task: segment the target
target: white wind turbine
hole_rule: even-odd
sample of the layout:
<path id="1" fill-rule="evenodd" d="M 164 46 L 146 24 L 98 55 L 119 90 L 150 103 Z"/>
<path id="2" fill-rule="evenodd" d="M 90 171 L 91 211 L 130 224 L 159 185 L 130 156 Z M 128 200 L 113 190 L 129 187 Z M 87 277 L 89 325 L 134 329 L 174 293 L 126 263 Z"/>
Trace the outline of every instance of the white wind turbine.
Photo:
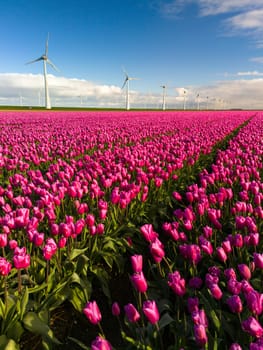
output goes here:
<path id="1" fill-rule="evenodd" d="M 48 49 L 49 33 L 46 42 L 45 53 L 40 57 L 34 60 L 27 63 L 28 64 L 30 64 L 39 61 L 43 61 L 44 82 L 45 86 L 45 105 L 46 109 L 51 109 L 51 106 L 49 94 L 47 76 L 47 69 L 46 65 L 47 63 L 53 67 L 56 71 L 58 71 L 57 67 L 49 60 L 48 55 Z"/>
<path id="2" fill-rule="evenodd" d="M 122 89 L 125 87 L 126 84 L 126 110 L 129 110 L 130 109 L 130 105 L 129 90 L 129 81 L 132 80 L 138 80 L 138 78 L 130 77 L 127 72 L 126 72 L 124 68 L 123 67 L 123 71 L 125 75 L 124 84 L 123 82 Z"/>
<path id="3" fill-rule="evenodd" d="M 166 85 L 162 85 L 160 86 L 163 90 L 163 98 L 162 109 L 165 110 L 166 108 Z"/>

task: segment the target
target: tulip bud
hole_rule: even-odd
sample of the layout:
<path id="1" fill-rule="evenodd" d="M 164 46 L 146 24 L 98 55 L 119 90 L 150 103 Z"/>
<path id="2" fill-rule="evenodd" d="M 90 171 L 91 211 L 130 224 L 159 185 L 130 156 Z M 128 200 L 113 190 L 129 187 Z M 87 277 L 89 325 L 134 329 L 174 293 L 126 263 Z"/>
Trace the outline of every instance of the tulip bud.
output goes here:
<path id="1" fill-rule="evenodd" d="M 129 322 L 136 322 L 140 319 L 140 315 L 136 308 L 135 308 L 133 304 L 130 303 L 124 306 L 125 314 Z"/>
<path id="2" fill-rule="evenodd" d="M 131 255 L 131 260 L 132 268 L 134 273 L 138 273 L 142 272 L 143 260 L 143 259 L 142 255 L 133 255 L 132 257 Z"/>
<path id="3" fill-rule="evenodd" d="M 105 339 L 100 336 L 97 336 L 95 340 L 92 341 L 91 346 L 91 350 L 111 350 L 112 348 L 111 344 Z"/>
<path id="4" fill-rule="evenodd" d="M 143 312 L 147 318 L 150 323 L 154 324 L 158 322 L 160 317 L 158 309 L 155 301 L 146 300 L 143 304 Z"/>
<path id="5" fill-rule="evenodd" d="M 91 301 L 93 302 L 88 302 L 83 310 L 83 312 L 87 318 L 90 322 L 91 323 L 95 325 L 99 323 L 100 322 L 102 318 L 100 310 L 96 302 L 97 301 Z"/>

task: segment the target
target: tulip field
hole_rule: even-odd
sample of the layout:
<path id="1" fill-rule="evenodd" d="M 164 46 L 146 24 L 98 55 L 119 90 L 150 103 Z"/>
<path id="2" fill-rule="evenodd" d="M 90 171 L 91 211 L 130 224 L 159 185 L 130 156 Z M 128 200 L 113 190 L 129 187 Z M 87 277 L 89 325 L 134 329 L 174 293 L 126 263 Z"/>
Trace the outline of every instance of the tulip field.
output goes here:
<path id="1" fill-rule="evenodd" d="M 198 349 L 221 350 L 263 350 L 263 112 L 259 111 L 78 111 L 4 111 L 0 112 L 0 326 L 0 350 L 47 350 L 51 349 L 132 350 L 193 350 Z"/>

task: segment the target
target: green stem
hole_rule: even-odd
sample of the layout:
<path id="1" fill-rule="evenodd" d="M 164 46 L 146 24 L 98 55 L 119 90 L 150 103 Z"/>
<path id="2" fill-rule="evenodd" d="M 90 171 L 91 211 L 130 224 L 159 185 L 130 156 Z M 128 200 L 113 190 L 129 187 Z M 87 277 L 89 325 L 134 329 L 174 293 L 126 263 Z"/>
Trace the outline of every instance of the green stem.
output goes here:
<path id="1" fill-rule="evenodd" d="M 21 271 L 19 268 L 18 273 L 18 293 L 21 294 L 22 290 L 22 280 L 21 275 Z"/>

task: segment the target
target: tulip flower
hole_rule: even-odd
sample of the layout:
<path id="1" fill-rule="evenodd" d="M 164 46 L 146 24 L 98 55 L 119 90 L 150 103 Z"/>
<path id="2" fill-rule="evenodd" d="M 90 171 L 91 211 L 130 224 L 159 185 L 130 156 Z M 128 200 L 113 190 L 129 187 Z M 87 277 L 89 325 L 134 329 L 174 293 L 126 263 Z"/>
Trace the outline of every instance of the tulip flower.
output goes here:
<path id="1" fill-rule="evenodd" d="M 249 310 L 255 315 L 261 315 L 261 314 L 263 311 L 263 294 L 260 293 L 252 290 L 246 293 L 245 292 L 245 297 L 247 304 Z"/>
<path id="2" fill-rule="evenodd" d="M 242 329 L 246 332 L 250 334 L 251 336 L 259 338 L 263 336 L 263 329 L 261 325 L 254 317 L 250 316 L 245 320 L 242 323 Z"/>
<path id="3" fill-rule="evenodd" d="M 194 334 L 196 342 L 199 346 L 204 346 L 208 341 L 208 340 L 205 327 L 202 325 L 194 325 Z"/>
<path id="4" fill-rule="evenodd" d="M 249 280 L 251 277 L 251 272 L 249 268 L 246 264 L 239 264 L 238 267 L 238 269 L 241 275 L 244 279 Z"/>
<path id="5" fill-rule="evenodd" d="M 137 291 L 141 293 L 145 293 L 146 292 L 148 287 L 147 282 L 142 271 L 140 272 L 134 273 L 130 278 L 132 282 L 133 285 Z"/>
<path id="6" fill-rule="evenodd" d="M 255 266 L 256 267 L 260 269 L 263 269 L 263 253 L 254 253 L 253 255 Z"/>
<path id="7" fill-rule="evenodd" d="M 231 311 L 231 312 L 236 313 L 241 313 L 243 309 L 242 301 L 238 295 L 232 295 L 234 296 L 230 296 L 227 300 L 227 304 L 229 307 Z"/>
<path id="8" fill-rule="evenodd" d="M 120 308 L 118 302 L 114 302 L 112 305 L 112 315 L 115 316 L 119 316 L 120 314 Z"/>
<path id="9" fill-rule="evenodd" d="M 100 336 L 97 336 L 95 340 L 92 341 L 91 346 L 91 350 L 111 350 L 112 348 L 110 342 Z"/>
<path id="10" fill-rule="evenodd" d="M 6 233 L 2 233 L 1 235 L 0 233 L 0 247 L 2 247 L 2 248 L 6 246 L 7 244 L 7 235 Z"/>
<path id="11" fill-rule="evenodd" d="M 229 350 L 242 350 L 241 346 L 237 343 L 233 343 L 230 347 Z"/>
<path id="12" fill-rule="evenodd" d="M 136 308 L 135 308 L 133 304 L 130 303 L 124 306 L 125 314 L 129 322 L 133 323 L 138 321 L 140 319 L 140 315 Z"/>
<path id="13" fill-rule="evenodd" d="M 217 285 L 219 284 L 213 283 L 215 284 L 211 284 L 209 287 L 209 289 L 213 297 L 217 300 L 221 299 L 223 295 L 223 294 L 219 286 Z"/>
<path id="14" fill-rule="evenodd" d="M 191 317 L 195 325 L 203 325 L 206 329 L 208 326 L 208 320 L 206 315 L 204 309 L 199 309 L 201 310 L 194 311 L 191 313 Z"/>
<path id="15" fill-rule="evenodd" d="M 158 309 L 155 301 L 145 300 L 147 301 L 144 301 L 142 310 L 145 315 L 150 323 L 155 324 L 158 322 L 160 317 Z"/>
<path id="16" fill-rule="evenodd" d="M 101 321 L 102 317 L 100 310 L 96 302 L 97 301 L 90 301 L 92 302 L 88 302 L 83 310 L 83 312 L 89 321 L 91 323 L 95 325 L 96 325 Z"/>
<path id="17" fill-rule="evenodd" d="M 132 268 L 134 273 L 138 273 L 142 272 L 143 259 L 142 255 L 133 255 L 132 257 L 131 255 L 131 260 Z"/>
<path id="18" fill-rule="evenodd" d="M 153 229 L 153 228 L 152 224 L 146 224 L 142 226 L 141 226 L 140 230 L 142 234 L 146 241 L 151 242 L 152 242 L 158 237 L 158 233 L 156 233 Z"/>
<path id="19" fill-rule="evenodd" d="M 199 300 L 198 297 L 190 297 L 187 299 L 187 303 L 188 311 L 191 313 L 195 311 L 198 311 Z"/>
<path id="20" fill-rule="evenodd" d="M 168 278 L 168 284 L 172 289 L 178 296 L 183 296 L 186 292 L 185 279 L 181 278 L 180 273 L 177 271 L 176 271 L 172 273 L 169 273 Z"/>
<path id="21" fill-rule="evenodd" d="M 157 238 L 155 238 L 150 244 L 150 251 L 153 258 L 156 263 L 160 263 L 165 255 L 164 249 L 163 249 L 164 247 L 161 241 Z"/>
<path id="22" fill-rule="evenodd" d="M 3 276 L 7 276 L 11 270 L 12 266 L 10 262 L 8 262 L 5 258 L 1 257 L 0 258 L 0 275 Z"/>

